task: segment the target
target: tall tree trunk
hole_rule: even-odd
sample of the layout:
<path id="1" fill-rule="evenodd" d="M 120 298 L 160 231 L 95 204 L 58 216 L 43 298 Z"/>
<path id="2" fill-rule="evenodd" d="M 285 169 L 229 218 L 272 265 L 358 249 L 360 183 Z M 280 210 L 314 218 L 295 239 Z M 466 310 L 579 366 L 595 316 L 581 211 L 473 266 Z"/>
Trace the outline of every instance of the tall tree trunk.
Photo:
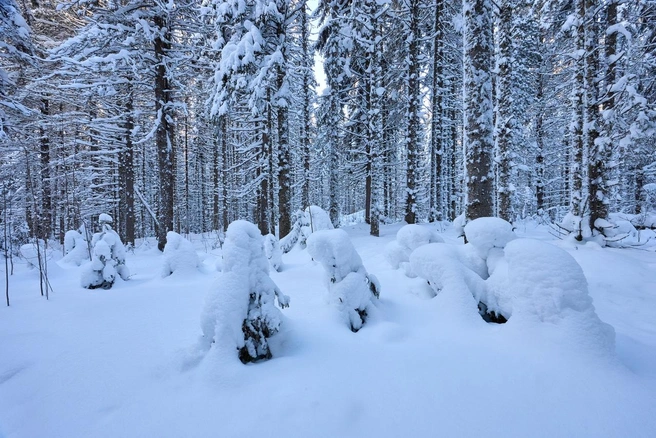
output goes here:
<path id="1" fill-rule="evenodd" d="M 494 181 L 492 163 L 493 144 L 492 95 L 492 78 L 491 71 L 493 55 L 492 8 L 489 0 L 465 0 L 463 3 L 465 19 L 464 46 L 465 60 L 464 76 L 465 104 L 465 155 L 467 178 L 467 203 L 466 216 L 468 220 L 493 215 L 492 189 Z"/>
<path id="2" fill-rule="evenodd" d="M 154 42 L 154 50 L 156 62 L 155 71 L 155 91 L 157 122 L 156 139 L 156 146 L 158 155 L 159 175 L 159 214 L 157 231 L 158 239 L 158 249 L 163 250 L 166 243 L 166 233 L 173 230 L 174 206 L 174 136 L 175 132 L 172 117 L 172 92 L 166 64 L 167 55 L 171 48 L 171 32 L 167 18 L 163 15 L 158 15 L 153 18 L 157 30 Z"/>
<path id="3" fill-rule="evenodd" d="M 286 97 L 281 103 L 282 97 L 278 96 L 277 113 L 278 145 L 278 191 L 279 237 L 286 236 L 291 230 L 291 216 L 292 212 L 291 199 L 291 159 L 289 142 L 288 109 L 289 105 Z M 283 89 L 285 78 L 285 72 L 280 68 L 278 69 L 277 88 L 279 90 Z"/>
<path id="4" fill-rule="evenodd" d="M 497 30 L 499 44 L 497 66 L 496 92 L 497 98 L 495 116 L 496 114 L 496 144 L 498 169 L 497 169 L 498 216 L 507 221 L 512 222 L 513 216 L 512 210 L 511 167 L 513 149 L 513 119 L 512 64 L 513 60 L 512 45 L 512 22 L 513 6 L 509 0 L 501 0 Z"/>
<path id="5" fill-rule="evenodd" d="M 408 39 L 409 41 L 408 54 L 407 87 L 408 93 L 406 149 L 407 153 L 406 176 L 406 189 L 405 212 L 404 220 L 409 224 L 414 224 L 417 220 L 417 175 L 419 164 L 418 152 L 420 137 L 419 132 L 421 128 L 420 111 L 421 102 L 420 77 L 420 54 L 419 50 L 420 38 L 420 12 L 418 0 L 410 0 L 409 4 L 410 10 L 410 19 Z"/>
<path id="6" fill-rule="evenodd" d="M 125 120 L 123 128 L 125 145 L 119 154 L 119 164 L 118 168 L 119 176 L 119 197 L 120 201 L 119 210 L 121 218 L 119 222 L 123 225 L 120 231 L 125 243 L 133 246 L 135 241 L 135 222 L 134 199 L 134 183 L 135 179 L 134 170 L 134 147 L 132 139 L 132 132 L 134 128 L 133 111 L 133 99 L 132 84 L 128 81 L 125 105 Z"/>
<path id="7" fill-rule="evenodd" d="M 443 212 L 442 197 L 442 160 L 444 156 L 444 93 L 444 37 L 442 19 L 443 21 L 444 0 L 436 0 L 433 28 L 434 37 L 432 51 L 433 60 L 432 69 L 431 111 L 431 132 L 430 155 L 431 164 L 430 169 L 429 208 L 429 222 L 441 220 Z"/>
<path id="8" fill-rule="evenodd" d="M 589 226 L 591 230 L 598 230 L 603 233 L 603 229 L 595 223 L 597 219 L 604 219 L 608 217 L 607 197 L 608 193 L 605 183 L 606 147 L 610 148 L 600 136 L 601 116 L 599 109 L 598 75 L 599 71 L 599 42 L 597 16 L 598 0 L 585 0 L 585 113 L 584 136 L 588 153 L 588 196 L 590 216 Z"/>
<path id="9" fill-rule="evenodd" d="M 583 196 L 583 173 L 585 145 L 584 141 L 585 101 L 585 88 L 586 84 L 585 77 L 585 19 L 586 15 L 585 0 L 577 0 L 577 13 L 579 21 L 576 31 L 576 45 L 578 54 L 576 60 L 576 69 L 574 87 L 571 100 L 573 118 L 570 127 L 570 135 L 572 146 L 570 172 L 570 214 L 581 219 L 584 213 Z M 583 238 L 580 226 L 575 237 L 579 242 Z"/>
<path id="10" fill-rule="evenodd" d="M 48 239 L 52 231 L 52 217 L 53 219 L 52 204 L 51 177 L 50 170 L 50 140 L 47 132 L 44 126 L 47 122 L 47 119 L 50 115 L 50 104 L 49 99 L 45 97 L 41 99 L 41 113 L 43 120 L 40 126 L 40 148 L 39 161 L 40 165 L 39 169 L 41 189 L 41 209 L 40 216 L 37 221 L 38 225 L 38 229 L 36 234 L 39 238 Z"/>
<path id="11" fill-rule="evenodd" d="M 301 193 L 301 203 L 302 209 L 310 205 L 310 167 L 311 163 L 310 148 L 311 114 L 310 90 L 313 72 L 308 60 L 312 59 L 313 54 L 309 47 L 309 28 L 307 8 L 307 2 L 304 2 L 301 12 L 301 36 L 302 54 L 304 62 L 302 77 L 302 88 L 301 93 L 303 93 L 301 115 L 301 143 L 303 162 L 303 177 Z"/>

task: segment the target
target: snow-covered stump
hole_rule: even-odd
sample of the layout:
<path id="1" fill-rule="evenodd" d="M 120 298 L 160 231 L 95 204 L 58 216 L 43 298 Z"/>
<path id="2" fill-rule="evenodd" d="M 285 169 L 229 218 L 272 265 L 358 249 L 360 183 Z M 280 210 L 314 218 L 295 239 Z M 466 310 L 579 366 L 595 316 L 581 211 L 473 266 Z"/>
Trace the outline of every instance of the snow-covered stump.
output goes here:
<path id="1" fill-rule="evenodd" d="M 64 240 L 64 248 L 65 254 L 61 261 L 63 263 L 72 264 L 76 266 L 80 266 L 84 263 L 89 260 L 89 248 L 86 240 L 77 230 L 70 230 L 65 233 Z"/>
<path id="2" fill-rule="evenodd" d="M 275 235 L 271 234 L 267 234 L 264 238 L 264 247 L 265 253 L 270 265 L 275 271 L 280 272 L 283 266 L 282 259 L 282 252 L 280 246 L 279 241 Z"/>
<path id="3" fill-rule="evenodd" d="M 171 231 L 167 233 L 167 242 L 163 251 L 164 257 L 164 262 L 162 270 L 162 276 L 167 277 L 175 273 L 184 273 L 195 272 L 198 268 L 200 264 L 199 258 L 191 242 L 186 239 L 177 233 Z"/>
<path id="4" fill-rule="evenodd" d="M 118 235 L 109 225 L 112 221 L 112 217 L 106 214 L 101 214 L 99 219 L 102 229 L 100 233 L 93 234 L 92 243 L 92 257 L 91 262 L 85 265 L 81 278 L 81 284 L 83 288 L 94 289 L 99 288 L 110 289 L 118 276 L 123 280 L 127 280 L 129 276 L 129 270 L 125 264 L 126 251 Z"/>
<path id="5" fill-rule="evenodd" d="M 405 273 L 409 277 L 416 277 L 409 265 L 409 258 L 411 253 L 419 247 L 431 243 L 444 243 L 444 240 L 436 233 L 428 228 L 415 224 L 410 224 L 402 227 L 397 233 L 395 240 L 387 244 L 385 254 L 388 261 L 393 269 L 403 268 Z"/>
<path id="6" fill-rule="evenodd" d="M 337 305 L 353 332 L 357 332 L 362 327 L 373 308 L 375 299 L 379 299 L 380 285 L 375 276 L 368 274 L 359 255 L 353 246 L 346 232 L 340 229 L 336 230 L 323 230 L 312 233 L 307 240 L 307 249 L 312 258 L 322 264 L 325 270 L 327 286 L 331 300 Z"/>
<path id="7" fill-rule="evenodd" d="M 201 319 L 202 330 L 205 339 L 222 354 L 235 355 L 244 363 L 254 362 L 272 357 L 268 340 L 279 331 L 282 321 L 282 314 L 276 306 L 276 298 L 279 307 L 284 308 L 289 305 L 289 297 L 283 294 L 269 276 L 269 264 L 263 248 L 263 237 L 255 225 L 247 221 L 239 220 L 229 224 L 223 249 L 223 271 L 214 290 L 208 295 Z"/>

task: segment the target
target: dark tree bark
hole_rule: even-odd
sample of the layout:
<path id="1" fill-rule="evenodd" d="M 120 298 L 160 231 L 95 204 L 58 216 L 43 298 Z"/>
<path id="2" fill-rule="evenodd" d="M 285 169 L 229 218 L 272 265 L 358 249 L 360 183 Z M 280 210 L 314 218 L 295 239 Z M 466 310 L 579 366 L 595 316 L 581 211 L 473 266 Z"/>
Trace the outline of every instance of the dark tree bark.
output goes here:
<path id="1" fill-rule="evenodd" d="M 431 111 L 431 132 L 430 155 L 431 164 L 430 171 L 429 204 L 429 221 L 433 222 L 441 219 L 443 209 L 441 193 L 442 178 L 442 160 L 444 156 L 444 91 L 444 35 L 442 29 L 442 25 L 444 5 L 444 0 L 436 0 L 433 30 L 434 35 L 432 51 L 433 60 L 432 69 Z"/>
<path id="2" fill-rule="evenodd" d="M 123 240 L 127 245 L 134 245 L 135 237 L 134 185 L 135 180 L 134 169 L 134 147 L 132 139 L 132 132 L 134 128 L 133 111 L 133 99 L 132 86 L 129 82 L 125 104 L 125 120 L 123 129 L 124 133 L 124 146 L 119 154 L 119 164 L 118 168 L 119 178 L 119 189 L 120 203 L 119 208 L 120 218 L 119 223 L 123 225 L 119 231 Z"/>
<path id="3" fill-rule="evenodd" d="M 419 131 L 421 129 L 420 110 L 421 105 L 420 76 L 420 32 L 419 25 L 420 17 L 419 0 L 410 0 L 409 5 L 410 9 L 409 38 L 408 56 L 409 62 L 407 73 L 408 104 L 407 111 L 407 126 L 406 149 L 407 153 L 405 214 L 404 219 L 408 224 L 414 224 L 417 219 L 417 173 L 419 165 L 418 151 L 420 138 Z"/>
<path id="4" fill-rule="evenodd" d="M 467 177 L 467 204 L 466 215 L 469 220 L 493 215 L 493 206 L 492 193 L 494 179 L 492 165 L 493 141 L 493 127 L 492 78 L 491 71 L 493 56 L 492 12 L 490 0 L 465 0 L 463 4 L 465 19 L 465 35 L 464 40 L 465 62 L 464 87 L 465 91 L 465 154 Z"/>
<path id="5" fill-rule="evenodd" d="M 159 224 L 157 228 L 158 242 L 158 249 L 163 250 L 166 243 L 166 233 L 173 230 L 174 204 L 174 141 L 175 135 L 172 110 L 172 93 L 166 61 L 167 55 L 171 48 L 171 32 L 167 18 L 161 14 L 153 18 L 157 31 L 154 41 L 154 50 L 156 62 L 155 71 L 155 99 L 157 119 L 156 142 L 159 170 L 159 199 L 158 220 Z"/>

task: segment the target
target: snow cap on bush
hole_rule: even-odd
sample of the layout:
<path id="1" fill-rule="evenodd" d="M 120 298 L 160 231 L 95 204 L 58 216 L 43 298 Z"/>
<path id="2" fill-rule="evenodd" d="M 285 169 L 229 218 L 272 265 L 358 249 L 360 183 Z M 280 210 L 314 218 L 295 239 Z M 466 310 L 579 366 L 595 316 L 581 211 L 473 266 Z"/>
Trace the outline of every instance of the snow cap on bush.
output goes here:
<path id="1" fill-rule="evenodd" d="M 166 277 L 176 272 L 192 272 L 196 270 L 200 264 L 198 256 L 191 242 L 179 234 L 172 231 L 167 232 L 167 242 L 163 251 L 164 257 L 164 263 L 162 272 L 162 276 Z"/>
<path id="2" fill-rule="evenodd" d="M 379 298 L 380 286 L 375 276 L 368 274 L 359 255 L 353 246 L 346 232 L 340 229 L 318 231 L 309 236 L 307 243 L 307 248 L 310 255 L 324 267 L 330 298 L 338 307 L 349 324 L 352 331 L 357 332 L 362 326 L 373 309 L 373 300 Z"/>
<path id="3" fill-rule="evenodd" d="M 279 331 L 283 315 L 275 305 L 276 298 L 279 306 L 283 308 L 289 306 L 289 298 L 282 293 L 268 275 L 269 263 L 264 253 L 263 238 L 258 228 L 250 222 L 239 220 L 230 224 L 227 230 L 223 251 L 223 271 L 215 288 L 209 293 L 201 318 L 201 326 L 205 339 L 225 357 L 236 356 L 244 363 L 267 359 L 271 357 L 268 339 Z"/>
<path id="4" fill-rule="evenodd" d="M 483 217 L 471 221 L 465 225 L 464 232 L 468 242 L 478 250 L 480 257 L 487 258 L 487 255 L 492 248 L 504 248 L 508 242 L 516 238 L 512 225 L 508 222 L 502 219 L 493 217 Z"/>

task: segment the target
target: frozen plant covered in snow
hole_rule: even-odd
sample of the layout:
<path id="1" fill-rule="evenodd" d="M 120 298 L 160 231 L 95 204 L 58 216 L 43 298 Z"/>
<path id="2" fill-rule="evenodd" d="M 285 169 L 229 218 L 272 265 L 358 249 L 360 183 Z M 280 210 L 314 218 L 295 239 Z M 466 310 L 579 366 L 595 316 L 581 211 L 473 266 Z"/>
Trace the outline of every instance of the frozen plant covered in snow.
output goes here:
<path id="1" fill-rule="evenodd" d="M 236 352 L 242 363 L 253 362 L 271 357 L 268 339 L 279 331 L 282 320 L 282 314 L 275 304 L 276 298 L 280 307 L 285 309 L 289 304 L 289 298 L 283 294 L 269 276 L 269 264 L 263 248 L 263 237 L 255 225 L 247 221 L 239 220 L 229 224 L 223 249 L 223 270 L 216 287 L 208 296 L 202 316 L 201 323 L 204 336 L 207 341 L 213 343 L 213 347 L 228 355 L 232 355 Z"/>
<path id="2" fill-rule="evenodd" d="M 172 231 L 167 232 L 167 242 L 163 251 L 164 257 L 164 263 L 162 273 L 163 277 L 167 277 L 175 272 L 186 272 L 195 271 L 199 265 L 199 258 L 191 242 L 186 239 L 179 234 Z"/>
<path id="3" fill-rule="evenodd" d="M 483 217 L 474 220 L 466 224 L 464 228 L 464 232 L 468 242 L 477 250 L 480 257 L 487 260 L 489 253 L 495 248 L 500 249 L 504 248 L 507 243 L 516 238 L 512 225 L 508 222 L 502 219 L 494 217 Z"/>
<path id="4" fill-rule="evenodd" d="M 101 214 L 99 218 L 102 230 L 94 235 L 92 239 L 92 257 L 91 262 L 86 265 L 82 273 L 81 282 L 82 287 L 91 289 L 100 288 L 107 289 L 111 288 L 115 281 L 118 274 L 123 280 L 127 280 L 129 276 L 129 270 L 125 264 L 126 251 L 118 235 L 111 227 L 112 217 L 106 214 Z"/>
<path id="5" fill-rule="evenodd" d="M 270 265 L 275 271 L 280 272 L 282 269 L 282 252 L 280 248 L 280 243 L 276 236 L 272 234 L 267 234 L 264 238 L 264 245 L 265 253 L 270 264 Z"/>
<path id="6" fill-rule="evenodd" d="M 587 281 L 581 268 L 574 258 L 565 251 L 551 244 L 531 239 L 516 239 L 506 245 L 504 251 L 504 257 L 499 266 L 487 282 L 487 301 L 492 308 L 509 317 L 509 323 L 528 328 L 532 325 L 546 323 L 553 329 L 560 342 L 566 342 L 578 349 L 592 350 L 599 353 L 611 353 L 614 349 L 615 336 L 613 328 L 598 318 L 588 292 Z"/>
<path id="7" fill-rule="evenodd" d="M 443 243 L 444 241 L 437 233 L 426 227 L 415 224 L 410 224 L 402 227 L 397 233 L 396 240 L 391 242 L 387 245 L 385 254 L 388 261 L 395 270 L 402 266 L 405 270 L 407 276 L 413 277 L 415 276 L 409 268 L 408 262 L 410 254 L 418 247 L 431 243 Z"/>
<path id="8" fill-rule="evenodd" d="M 77 230 L 70 230 L 65 233 L 64 240 L 64 246 L 65 256 L 60 260 L 64 263 L 70 263 L 79 266 L 89 259 L 89 248 L 86 240 Z"/>
<path id="9" fill-rule="evenodd" d="M 318 231 L 309 236 L 307 243 L 307 249 L 312 258 L 322 264 L 325 270 L 328 288 L 331 300 L 336 303 L 348 322 L 352 331 L 357 332 L 365 322 L 373 307 L 373 300 L 379 298 L 380 286 L 375 276 L 368 274 L 359 255 L 353 246 L 346 232 L 340 229 Z"/>
<path id="10" fill-rule="evenodd" d="M 326 211 L 317 206 L 313 205 L 305 209 L 305 211 L 299 211 L 295 213 L 291 231 L 288 235 L 283 237 L 280 242 L 280 246 L 283 252 L 287 253 L 298 243 L 301 248 L 305 250 L 307 238 L 314 232 L 322 230 L 330 230 L 334 228 L 329 215 Z"/>

